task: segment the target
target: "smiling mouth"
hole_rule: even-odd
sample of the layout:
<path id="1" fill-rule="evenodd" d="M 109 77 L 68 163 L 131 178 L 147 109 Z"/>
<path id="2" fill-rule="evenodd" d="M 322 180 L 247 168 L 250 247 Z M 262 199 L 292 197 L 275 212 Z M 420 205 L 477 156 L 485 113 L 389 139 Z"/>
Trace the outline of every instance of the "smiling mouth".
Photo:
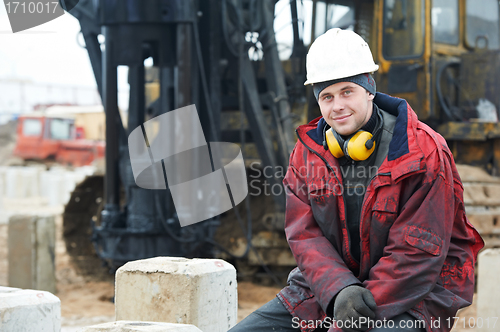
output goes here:
<path id="1" fill-rule="evenodd" d="M 351 116 L 351 114 L 343 116 L 342 116 L 332 119 L 334 121 L 340 121 L 345 119 Z"/>

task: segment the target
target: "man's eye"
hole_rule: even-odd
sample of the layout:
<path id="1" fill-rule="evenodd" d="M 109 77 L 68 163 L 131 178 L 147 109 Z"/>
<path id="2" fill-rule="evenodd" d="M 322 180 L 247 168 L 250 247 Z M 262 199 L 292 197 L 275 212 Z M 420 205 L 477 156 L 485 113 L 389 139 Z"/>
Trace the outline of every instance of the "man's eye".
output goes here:
<path id="1" fill-rule="evenodd" d="M 345 92 L 344 90 L 344 95 L 348 95 L 352 93 L 351 92 L 350 90 L 346 90 Z"/>
<path id="2" fill-rule="evenodd" d="M 328 95 L 324 97 L 324 100 L 330 100 L 332 97 L 329 95 Z"/>

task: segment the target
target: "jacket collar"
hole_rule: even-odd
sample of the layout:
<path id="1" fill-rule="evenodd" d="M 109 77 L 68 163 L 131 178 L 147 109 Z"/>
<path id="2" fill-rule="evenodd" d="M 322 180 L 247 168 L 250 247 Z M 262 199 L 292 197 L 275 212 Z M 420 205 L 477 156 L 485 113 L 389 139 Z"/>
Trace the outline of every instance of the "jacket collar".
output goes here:
<path id="1" fill-rule="evenodd" d="M 395 116 L 396 120 L 393 136 L 389 145 L 388 155 L 379 169 L 379 173 L 385 173 L 390 172 L 394 181 L 411 172 L 425 170 L 425 164 L 423 163 L 424 155 L 417 142 L 416 135 L 418 120 L 417 116 L 406 100 L 394 97 L 378 92 L 373 101 L 379 108 Z M 310 148 L 323 157 L 331 165 L 338 165 L 338 163 L 331 153 L 323 148 L 323 130 L 326 125 L 326 122 L 323 117 L 318 117 L 307 124 L 299 126 L 296 131 L 300 140 Z"/>

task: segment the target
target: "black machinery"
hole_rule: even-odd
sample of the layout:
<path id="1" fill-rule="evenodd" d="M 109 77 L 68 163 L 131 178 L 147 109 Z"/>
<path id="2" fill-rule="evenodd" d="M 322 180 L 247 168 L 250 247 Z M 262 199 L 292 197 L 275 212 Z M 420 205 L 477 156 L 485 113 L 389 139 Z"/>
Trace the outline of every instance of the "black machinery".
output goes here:
<path id="1" fill-rule="evenodd" d="M 192 104 L 196 105 L 206 137 L 211 141 L 242 142 L 254 142 L 262 168 L 285 169 L 294 141 L 291 105 L 296 102 L 305 104 L 305 47 L 299 36 L 299 24 L 296 1 L 289 1 L 294 33 L 293 53 L 290 62 L 294 78 L 288 82 L 280 59 L 273 26 L 275 1 L 258 0 L 81 0 L 76 4 L 66 0 L 66 4 L 75 7 L 69 11 L 79 20 L 106 114 L 106 161 L 104 183 L 101 176 L 90 177 L 75 190 L 64 214 L 64 230 L 68 251 L 84 269 L 95 265 L 90 238 L 96 253 L 113 270 L 128 261 L 156 256 L 214 257 L 214 251 L 229 252 L 228 248 L 214 240 L 214 235 L 220 224 L 220 217 L 180 228 L 169 190 L 149 190 L 140 188 L 134 183 L 127 145 L 127 135 L 147 120 L 166 112 Z M 128 66 L 130 93 L 127 129 L 123 125 L 118 111 L 117 98 L 117 66 Z M 249 128 L 222 128 L 221 123 L 228 111 L 243 111 Z M 247 241 L 246 249 L 241 256 L 247 255 L 251 241 L 252 225 L 243 226 L 243 220 L 247 218 L 236 215 Z M 159 84 L 159 98 L 147 101 L 146 86 L 154 80 Z M 279 212 L 284 210 L 284 193 L 273 195 L 273 209 Z M 284 250 L 288 250 L 282 228 L 274 227 L 273 231 L 278 231 Z M 282 179 L 279 175 L 267 180 L 280 187 Z M 145 68 L 144 59 L 152 58 L 154 68 Z M 250 60 L 249 51 L 258 57 Z M 250 213 L 250 205 L 247 200 L 246 211 Z M 100 43 L 100 35 L 104 36 L 104 43 Z"/>

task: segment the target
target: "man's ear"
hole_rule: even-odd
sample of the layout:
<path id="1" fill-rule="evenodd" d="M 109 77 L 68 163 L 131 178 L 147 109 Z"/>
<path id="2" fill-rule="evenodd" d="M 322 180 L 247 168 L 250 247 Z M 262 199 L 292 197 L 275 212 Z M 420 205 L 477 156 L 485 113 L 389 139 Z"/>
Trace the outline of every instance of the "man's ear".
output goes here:
<path id="1" fill-rule="evenodd" d="M 374 94 L 368 92 L 369 96 L 368 95 L 368 100 L 371 101 L 374 99 Z"/>

